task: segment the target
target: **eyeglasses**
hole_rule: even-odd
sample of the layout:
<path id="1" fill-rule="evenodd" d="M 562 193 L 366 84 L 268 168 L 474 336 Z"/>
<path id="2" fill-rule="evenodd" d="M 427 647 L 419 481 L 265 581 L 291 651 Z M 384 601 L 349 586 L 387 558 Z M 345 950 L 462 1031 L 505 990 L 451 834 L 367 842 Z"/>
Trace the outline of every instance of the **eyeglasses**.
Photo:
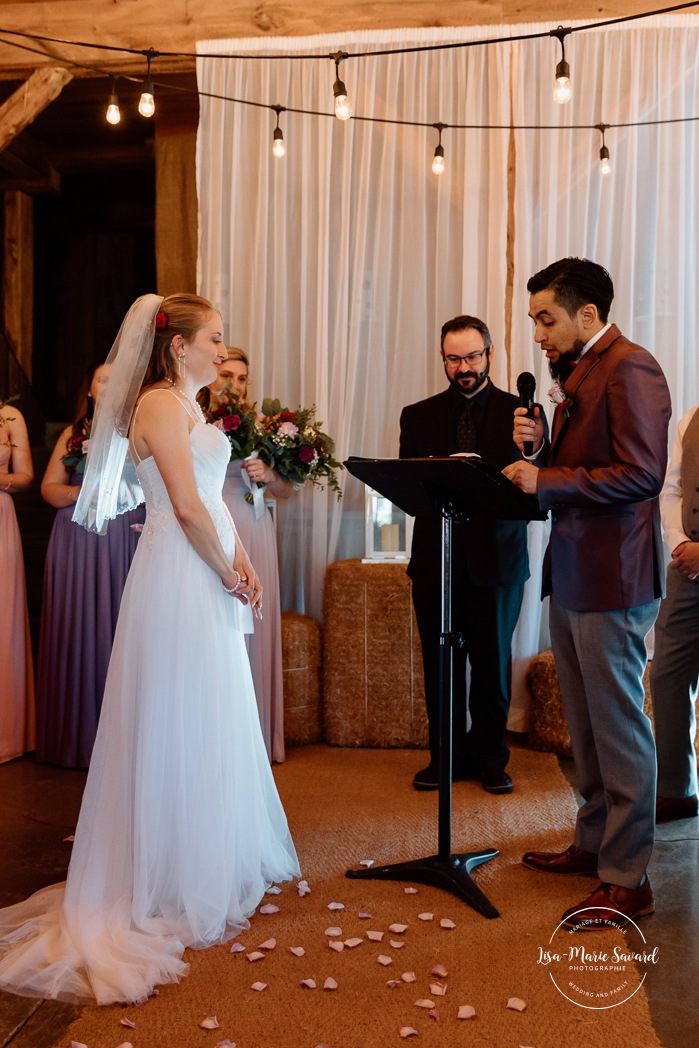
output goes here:
<path id="1" fill-rule="evenodd" d="M 445 363 L 452 367 L 459 367 L 465 362 L 470 365 L 478 364 L 486 352 L 487 354 L 488 349 L 487 347 L 482 350 L 470 353 L 464 356 L 448 355 L 444 357 Z"/>

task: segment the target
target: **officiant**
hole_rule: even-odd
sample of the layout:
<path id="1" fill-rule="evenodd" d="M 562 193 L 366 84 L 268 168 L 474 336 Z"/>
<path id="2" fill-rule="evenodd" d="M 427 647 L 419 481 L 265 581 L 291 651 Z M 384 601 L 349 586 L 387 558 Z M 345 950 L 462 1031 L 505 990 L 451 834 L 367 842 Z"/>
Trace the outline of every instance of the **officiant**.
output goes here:
<path id="1" fill-rule="evenodd" d="M 521 607 L 525 580 L 529 577 L 526 522 L 473 517 L 454 524 L 452 567 L 452 629 L 463 636 L 464 644 L 453 648 L 453 779 L 473 779 L 491 794 L 512 793 L 513 782 L 506 770 L 510 754 L 505 738 L 510 699 L 509 676 L 511 642 Z M 513 410 L 521 404 L 517 397 L 496 387 L 489 375 L 495 349 L 487 325 L 475 316 L 461 315 L 446 322 L 441 329 L 440 350 L 448 386 L 443 392 L 402 409 L 400 421 L 400 458 L 421 458 L 465 452 L 476 453 L 499 470 L 521 457 L 512 437 Z M 441 519 L 416 518 L 408 572 L 422 649 L 431 762 L 414 776 L 413 785 L 418 790 L 438 789 L 438 730 L 441 611 Z M 467 657 L 470 663 L 470 685 L 467 690 L 466 669 Z"/>

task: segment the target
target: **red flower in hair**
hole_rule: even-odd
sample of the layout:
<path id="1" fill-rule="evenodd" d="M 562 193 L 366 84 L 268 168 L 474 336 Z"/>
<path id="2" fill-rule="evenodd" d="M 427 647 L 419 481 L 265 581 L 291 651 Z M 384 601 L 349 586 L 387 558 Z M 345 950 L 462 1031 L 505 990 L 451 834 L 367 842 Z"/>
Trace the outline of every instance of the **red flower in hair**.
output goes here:
<path id="1" fill-rule="evenodd" d="M 156 329 L 161 330 L 167 326 L 168 322 L 168 318 L 165 312 L 159 311 L 155 317 L 155 325 Z"/>

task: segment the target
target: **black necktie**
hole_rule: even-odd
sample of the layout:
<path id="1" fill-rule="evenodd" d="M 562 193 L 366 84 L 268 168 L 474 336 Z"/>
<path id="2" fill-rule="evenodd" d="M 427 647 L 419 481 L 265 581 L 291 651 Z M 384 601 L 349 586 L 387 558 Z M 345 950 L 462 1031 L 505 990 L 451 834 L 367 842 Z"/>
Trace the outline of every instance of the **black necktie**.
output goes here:
<path id="1" fill-rule="evenodd" d="M 457 421 L 456 436 L 456 452 L 476 452 L 476 431 L 473 416 L 473 403 L 469 400 L 465 400 L 460 409 Z"/>

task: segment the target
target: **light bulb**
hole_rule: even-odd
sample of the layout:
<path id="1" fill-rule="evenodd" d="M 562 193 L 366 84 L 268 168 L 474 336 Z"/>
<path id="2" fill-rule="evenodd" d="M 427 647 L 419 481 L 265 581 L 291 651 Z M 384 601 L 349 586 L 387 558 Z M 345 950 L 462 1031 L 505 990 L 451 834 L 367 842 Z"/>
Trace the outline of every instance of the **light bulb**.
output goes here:
<path id="1" fill-rule="evenodd" d="M 348 100 L 346 88 L 344 84 L 341 80 L 337 79 L 333 88 L 335 100 L 334 107 L 336 117 L 340 120 L 345 121 L 351 118 L 352 114 L 352 107 Z"/>
<path id="2" fill-rule="evenodd" d="M 273 147 L 272 151 L 274 156 L 277 158 L 282 158 L 286 155 L 286 150 L 283 138 L 283 134 L 281 128 L 275 128 L 273 135 Z"/>
<path id="3" fill-rule="evenodd" d="M 144 117 L 149 118 L 153 116 L 155 111 L 155 105 L 153 91 L 153 85 L 152 81 L 147 81 L 140 97 L 138 108 L 139 113 Z"/>
<path id="4" fill-rule="evenodd" d="M 570 101 L 572 94 L 572 90 L 570 84 L 570 69 L 568 64 L 565 60 L 561 60 L 556 67 L 555 78 L 556 76 L 556 82 L 553 94 L 553 100 L 559 104 L 564 104 Z"/>
<path id="5" fill-rule="evenodd" d="M 601 175 L 608 175 L 611 173 L 611 169 L 609 155 L 609 149 L 604 145 L 600 150 L 600 162 L 599 167 Z"/>
<path id="6" fill-rule="evenodd" d="M 119 103 L 115 91 L 110 94 L 106 115 L 106 119 L 110 124 L 115 125 L 119 123 L 121 118 Z"/>
<path id="7" fill-rule="evenodd" d="M 432 166 L 433 173 L 438 174 L 443 173 L 445 169 L 444 150 L 442 146 L 438 145 L 435 150 Z"/>

